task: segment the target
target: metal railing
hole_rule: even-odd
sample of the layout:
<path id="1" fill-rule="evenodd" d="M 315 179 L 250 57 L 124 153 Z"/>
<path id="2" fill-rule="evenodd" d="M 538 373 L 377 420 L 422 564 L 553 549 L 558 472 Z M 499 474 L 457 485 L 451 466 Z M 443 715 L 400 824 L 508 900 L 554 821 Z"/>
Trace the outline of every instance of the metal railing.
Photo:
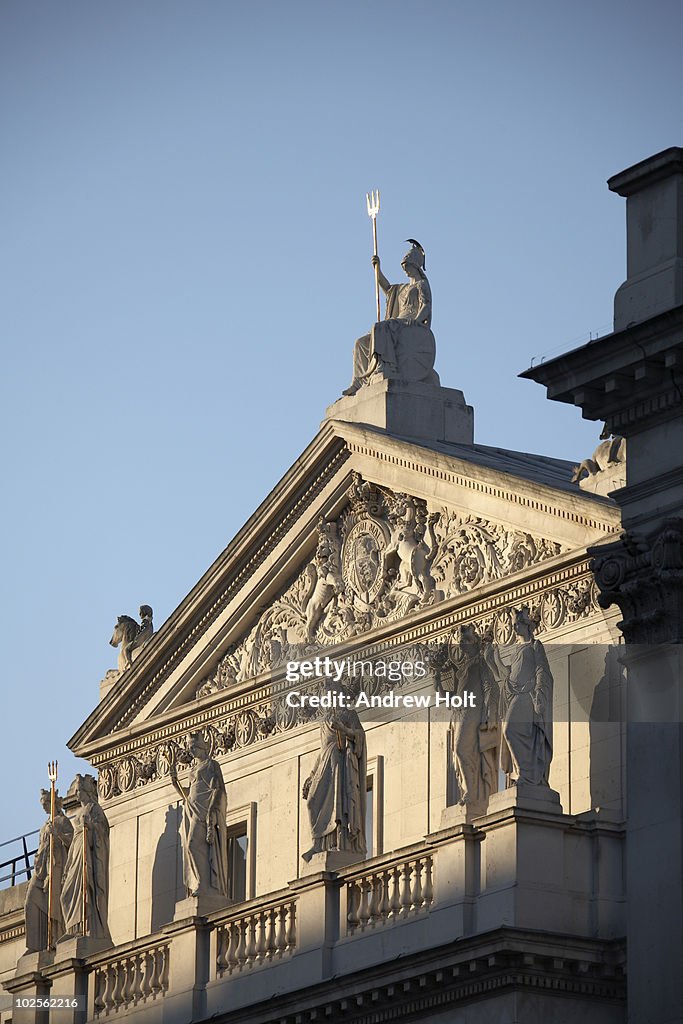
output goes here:
<path id="1" fill-rule="evenodd" d="M 39 835 L 39 830 L 37 829 L 26 834 L 4 842 L 0 844 L 0 856 L 5 856 L 4 848 L 17 844 L 21 844 L 20 850 L 14 855 L 0 863 L 0 888 L 9 888 L 24 880 L 30 880 L 34 858 L 37 851 L 37 845 L 30 849 L 27 840 Z M 10 872 L 5 873 L 8 867 Z"/>

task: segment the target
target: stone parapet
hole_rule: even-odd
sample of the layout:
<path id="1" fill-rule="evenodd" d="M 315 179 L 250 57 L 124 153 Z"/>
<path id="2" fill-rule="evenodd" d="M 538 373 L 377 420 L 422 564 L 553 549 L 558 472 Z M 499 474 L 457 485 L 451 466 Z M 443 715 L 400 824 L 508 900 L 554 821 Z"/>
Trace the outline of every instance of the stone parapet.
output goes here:
<path id="1" fill-rule="evenodd" d="M 255 1009 L 277 994 L 287 1020 L 286 1000 L 300 1001 L 317 986 L 321 999 L 333 978 L 353 979 L 371 970 L 384 1000 L 389 998 L 385 981 L 408 949 L 422 972 L 438 972 L 450 992 L 457 992 L 462 970 L 476 974 L 485 966 L 475 951 L 486 936 L 499 936 L 485 960 L 486 970 L 512 962 L 513 947 L 529 967 L 537 953 L 538 942 L 561 945 L 564 953 L 551 955 L 555 970 L 579 978 L 582 972 L 594 980 L 594 993 L 602 992 L 606 975 L 617 988 L 618 941 L 608 958 L 605 943 L 616 942 L 623 933 L 622 826 L 598 813 L 578 817 L 562 814 L 558 801 L 533 799 L 509 789 L 496 795 L 483 817 L 446 826 L 413 846 L 333 871 L 321 870 L 303 875 L 282 890 L 205 915 L 185 916 L 152 935 L 100 953 L 76 948 L 71 957 L 37 954 L 19 961 L 16 976 L 6 986 L 12 994 L 78 995 L 88 1010 L 71 1015 L 72 1024 L 110 1020 L 123 1015 L 147 1022 L 182 1022 L 243 1014 L 240 1019 L 266 1020 Z M 455 941 L 468 966 L 457 966 L 451 952 L 440 967 L 445 952 Z M 506 928 L 517 937 L 512 945 L 501 940 Z M 16 1018 L 26 1024 L 41 1018 L 25 1014 Z M 575 964 L 574 949 L 587 946 Z"/>

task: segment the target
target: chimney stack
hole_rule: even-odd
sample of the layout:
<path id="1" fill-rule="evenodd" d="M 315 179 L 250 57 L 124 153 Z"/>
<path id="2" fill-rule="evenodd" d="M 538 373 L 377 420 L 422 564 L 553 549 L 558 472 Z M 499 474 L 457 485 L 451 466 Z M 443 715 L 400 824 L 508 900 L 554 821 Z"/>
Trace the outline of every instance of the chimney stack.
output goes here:
<path id="1" fill-rule="evenodd" d="M 683 304 L 683 148 L 672 147 L 615 175 L 608 180 L 609 189 L 626 198 L 627 234 L 627 279 L 616 292 L 614 303 L 614 331 L 619 331 Z"/>

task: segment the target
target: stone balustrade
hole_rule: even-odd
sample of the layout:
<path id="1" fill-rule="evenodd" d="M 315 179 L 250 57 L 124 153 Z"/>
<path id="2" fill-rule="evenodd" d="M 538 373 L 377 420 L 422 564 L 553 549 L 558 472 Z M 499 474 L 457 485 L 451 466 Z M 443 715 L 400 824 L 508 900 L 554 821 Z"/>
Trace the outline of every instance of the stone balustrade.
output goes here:
<path id="1" fill-rule="evenodd" d="M 216 930 L 216 973 L 218 977 L 256 965 L 270 962 L 292 953 L 296 946 L 297 912 L 296 901 L 288 892 L 283 898 L 254 901 L 254 906 L 245 911 L 243 907 L 224 921 L 215 922 Z"/>
<path id="2" fill-rule="evenodd" d="M 100 1024 L 116 1015 L 155 1022 L 198 1020 L 242 1011 L 255 1004 L 384 964 L 403 963 L 407 946 L 424 953 L 506 929 L 519 935 L 522 946 L 533 933 L 549 957 L 569 943 L 592 942 L 590 956 L 598 956 L 604 942 L 618 942 L 624 933 L 623 825 L 601 811 L 576 817 L 563 814 L 558 806 L 538 810 L 537 801 L 524 801 L 518 793 L 503 792 L 492 799 L 488 815 L 472 824 L 457 817 L 413 846 L 339 869 L 306 872 L 278 891 L 206 914 L 179 914 L 159 931 L 103 952 L 68 954 L 60 943 L 56 954 L 34 954 L 21 960 L 6 988 L 17 997 L 88 993 L 88 1021 Z M 64 1014 L 62 1024 L 82 1024 L 82 1016 Z M 16 1016 L 17 1024 L 35 1024 L 32 1018 Z"/>
<path id="3" fill-rule="evenodd" d="M 94 965 L 93 977 L 94 995 L 94 1018 L 99 1019 L 164 995 L 168 988 L 169 976 L 169 942 L 162 942 L 139 949 L 133 949 L 122 955 L 120 953 Z"/>
<path id="4" fill-rule="evenodd" d="M 430 852 L 424 855 L 407 859 L 401 857 L 374 863 L 371 870 L 345 872 L 347 907 L 346 924 L 347 934 L 401 921 L 409 915 L 428 910 L 434 900 L 433 857 Z"/>

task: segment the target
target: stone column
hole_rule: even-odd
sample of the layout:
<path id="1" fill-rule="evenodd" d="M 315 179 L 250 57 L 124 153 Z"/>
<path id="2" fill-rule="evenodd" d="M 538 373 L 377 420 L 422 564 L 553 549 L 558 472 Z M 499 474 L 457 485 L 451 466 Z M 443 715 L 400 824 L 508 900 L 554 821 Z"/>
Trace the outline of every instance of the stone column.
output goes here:
<path id="1" fill-rule="evenodd" d="M 628 668 L 627 787 L 627 866 L 628 1020 L 634 1024 L 672 1024 L 683 1021 L 683 731 L 680 646 L 683 634 L 683 148 L 671 148 L 612 177 L 607 185 L 627 200 L 627 278 L 615 295 L 614 333 L 521 374 L 546 386 L 550 399 L 579 405 L 585 419 L 604 420 L 609 431 L 627 438 L 626 486 L 611 493 L 621 508 L 624 534 L 617 540 L 593 549 L 593 569 L 604 608 L 617 603 L 623 616 L 620 626 L 627 645 L 622 657 Z"/>

